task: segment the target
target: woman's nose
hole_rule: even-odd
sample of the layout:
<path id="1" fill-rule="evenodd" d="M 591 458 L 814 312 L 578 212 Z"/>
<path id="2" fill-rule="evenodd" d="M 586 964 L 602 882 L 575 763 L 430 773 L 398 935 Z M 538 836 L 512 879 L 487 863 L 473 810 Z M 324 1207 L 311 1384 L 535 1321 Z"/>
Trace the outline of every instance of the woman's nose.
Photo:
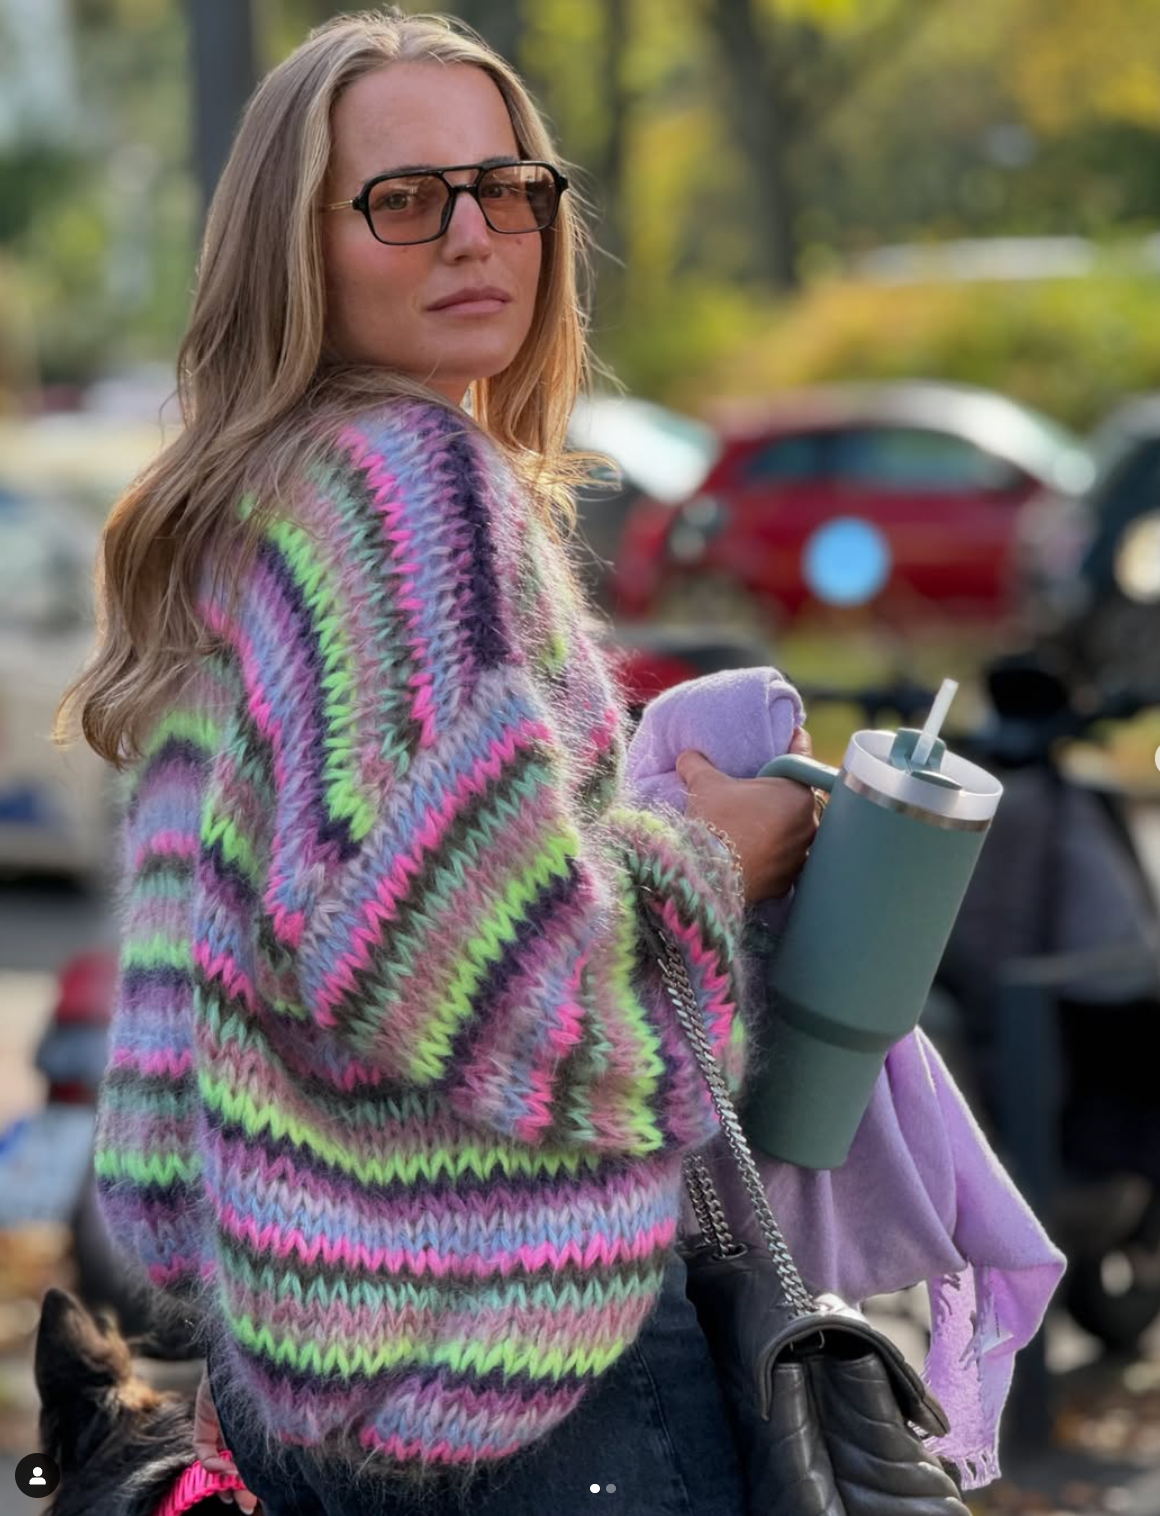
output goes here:
<path id="1" fill-rule="evenodd" d="M 491 232 L 480 205 L 473 195 L 461 191 L 455 195 L 450 219 L 444 240 L 451 249 L 458 251 L 490 246 Z"/>

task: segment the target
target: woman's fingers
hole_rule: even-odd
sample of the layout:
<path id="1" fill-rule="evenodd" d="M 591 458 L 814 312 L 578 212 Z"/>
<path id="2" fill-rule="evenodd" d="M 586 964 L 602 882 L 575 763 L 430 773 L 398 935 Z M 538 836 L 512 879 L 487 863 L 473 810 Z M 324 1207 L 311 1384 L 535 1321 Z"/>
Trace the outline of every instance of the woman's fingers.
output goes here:
<path id="1" fill-rule="evenodd" d="M 232 1456 L 223 1447 L 223 1436 L 210 1388 L 207 1371 L 203 1369 L 194 1408 L 193 1451 L 198 1460 L 207 1471 L 212 1473 L 233 1474 L 237 1472 Z M 223 1504 L 235 1504 L 245 1516 L 249 1516 L 258 1509 L 258 1498 L 245 1488 L 234 1491 L 221 1491 L 217 1497 Z"/>
<path id="2" fill-rule="evenodd" d="M 785 896 L 802 870 L 817 828 L 814 792 L 807 785 L 786 778 L 734 779 L 718 770 L 702 753 L 685 749 L 676 760 L 676 769 L 689 794 L 685 814 L 707 820 L 728 834 L 741 857 L 748 901 Z M 795 730 L 789 750 L 805 757 L 812 756 L 812 743 L 804 728 Z"/>
<path id="3" fill-rule="evenodd" d="M 795 728 L 789 747 L 789 752 L 805 756 L 812 756 L 812 741 L 809 734 L 804 726 Z"/>
<path id="4" fill-rule="evenodd" d="M 236 1472 L 232 1460 L 213 1455 L 208 1455 L 198 1450 L 199 1445 L 195 1444 L 195 1453 L 199 1461 L 207 1471 L 226 1474 L 230 1474 Z"/>
<path id="5" fill-rule="evenodd" d="M 234 1505 L 246 1516 L 251 1516 L 259 1507 L 259 1500 L 250 1492 L 242 1489 L 235 1491 L 223 1491 L 215 1492 L 215 1498 L 223 1504 Z"/>
<path id="6" fill-rule="evenodd" d="M 256 1511 L 259 1505 L 258 1497 L 244 1487 L 236 1490 L 228 1490 L 216 1492 L 216 1498 L 224 1504 L 235 1505 L 246 1516 Z M 207 1471 L 228 1474 L 233 1474 L 237 1472 L 232 1459 L 218 1454 L 204 1456 L 198 1452 L 198 1460 Z"/>
<path id="7" fill-rule="evenodd" d="M 775 898 L 785 895 L 792 886 L 804 865 L 817 828 L 813 791 L 796 781 L 776 780 L 767 800 L 768 805 L 766 834 L 768 841 L 765 853 L 764 896 Z"/>

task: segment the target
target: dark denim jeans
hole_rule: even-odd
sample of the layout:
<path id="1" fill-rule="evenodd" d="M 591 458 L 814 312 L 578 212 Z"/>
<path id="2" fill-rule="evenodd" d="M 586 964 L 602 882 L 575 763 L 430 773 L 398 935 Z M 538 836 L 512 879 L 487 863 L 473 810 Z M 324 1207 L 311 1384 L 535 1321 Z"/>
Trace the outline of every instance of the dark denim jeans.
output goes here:
<path id="1" fill-rule="evenodd" d="M 661 1297 L 638 1340 L 597 1383 L 569 1420 L 527 1451 L 481 1472 L 465 1493 L 454 1486 L 436 1487 L 423 1499 L 403 1491 L 380 1470 L 321 1467 L 308 1455 L 291 1450 L 287 1474 L 264 1467 L 261 1448 L 240 1443 L 229 1421 L 229 1404 L 217 1404 L 224 1438 L 249 1489 L 261 1498 L 263 1516 L 582 1516 L 746 1516 L 744 1490 L 724 1406 L 704 1339 L 685 1295 L 685 1265 L 675 1256 L 667 1270 Z"/>

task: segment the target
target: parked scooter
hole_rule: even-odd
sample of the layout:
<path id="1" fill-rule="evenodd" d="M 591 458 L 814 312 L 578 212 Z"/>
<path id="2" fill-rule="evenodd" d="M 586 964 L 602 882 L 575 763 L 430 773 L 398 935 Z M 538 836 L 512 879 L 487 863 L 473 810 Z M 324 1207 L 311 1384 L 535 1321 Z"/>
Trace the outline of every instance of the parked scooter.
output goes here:
<path id="1" fill-rule="evenodd" d="M 1160 1022 L 1160 908 L 1131 829 L 1124 799 L 1112 788 L 1080 782 L 1064 762 L 1068 744 L 1096 739 L 1102 725 L 1160 705 L 1160 686 L 1151 690 L 1095 688 L 1045 646 L 994 659 L 984 672 L 990 710 L 975 730 L 952 734 L 953 749 L 1001 779 L 1005 792 L 948 945 L 923 1022 L 1001 1148 L 1027 1139 L 1028 1095 L 1034 1081 L 1044 1093 L 1042 1120 L 1055 1130 L 1031 1134 L 1036 1199 L 1070 1260 L 1062 1298 L 1076 1321 L 1112 1350 L 1131 1351 L 1160 1312 L 1160 1104 L 1152 1060 L 1142 1056 Z M 876 690 L 804 689 L 807 708 L 832 699 L 861 709 L 866 726 L 912 724 L 929 710 L 935 692 L 902 677 Z M 831 584 L 843 583 L 843 603 L 855 603 L 858 553 L 847 530 L 844 552 L 816 552 L 815 592 L 825 599 Z M 1019 1055 L 1033 1060 L 1033 1066 L 1014 1066 Z"/>
<path id="2" fill-rule="evenodd" d="M 1052 1104 L 1058 1124 L 1048 1216 L 1070 1260 L 1063 1299 L 1078 1323 L 1112 1349 L 1129 1351 L 1160 1312 L 1160 1108 L 1150 1061 L 1136 1054 L 1150 1043 L 1160 1016 L 1160 915 L 1119 794 L 1077 782 L 1061 764 L 1061 743 L 1087 738 L 1104 721 L 1128 718 L 1155 702 L 1122 694 L 1076 711 L 1058 678 L 1026 656 L 996 660 L 986 672 L 992 712 L 978 730 L 954 734 L 954 749 L 998 777 L 1006 789 L 945 953 L 923 1024 L 942 1050 L 980 1117 L 1001 1145 L 1008 1136 L 1010 1089 L 1028 1072 L 1003 1066 L 1010 1043 L 1000 1018 L 1025 1013 L 1018 986 L 1048 994 L 1056 1016 L 1039 1053 L 1056 1065 Z M 930 705 L 933 691 L 904 680 L 882 688 L 861 690 L 805 689 L 807 707 L 831 699 L 861 707 L 868 725 L 916 720 Z"/>

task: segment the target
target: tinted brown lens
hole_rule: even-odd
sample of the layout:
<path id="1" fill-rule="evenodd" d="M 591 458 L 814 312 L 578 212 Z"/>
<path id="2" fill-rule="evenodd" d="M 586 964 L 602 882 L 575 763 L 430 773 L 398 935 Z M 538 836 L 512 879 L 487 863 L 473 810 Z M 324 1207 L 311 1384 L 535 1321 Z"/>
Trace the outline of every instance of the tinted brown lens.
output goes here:
<path id="1" fill-rule="evenodd" d="M 378 181 L 369 192 L 368 205 L 376 236 L 387 242 L 406 242 L 426 240 L 438 235 L 448 193 L 442 181 L 435 175 L 422 174 L 393 177 Z"/>
<path id="2" fill-rule="evenodd" d="M 496 230 L 513 232 L 537 230 L 549 224 L 555 212 L 557 195 L 554 178 L 547 169 L 539 166 L 502 166 L 489 171 L 482 177 L 479 188 L 480 199 L 488 219 Z"/>

